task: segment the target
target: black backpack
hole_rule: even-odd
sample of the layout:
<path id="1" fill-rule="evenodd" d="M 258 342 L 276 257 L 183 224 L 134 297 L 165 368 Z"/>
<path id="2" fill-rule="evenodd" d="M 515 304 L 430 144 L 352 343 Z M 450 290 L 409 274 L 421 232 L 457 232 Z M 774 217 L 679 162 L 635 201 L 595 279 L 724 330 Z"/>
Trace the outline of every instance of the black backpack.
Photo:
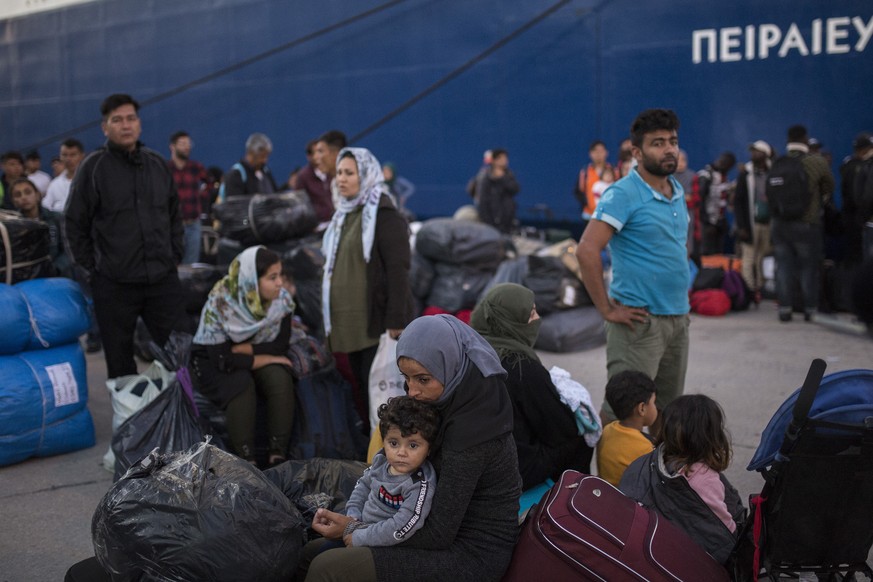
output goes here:
<path id="1" fill-rule="evenodd" d="M 808 178 L 803 163 L 804 155 L 792 156 L 787 155 L 777 158 L 771 168 L 767 179 L 766 192 L 770 213 L 773 217 L 786 220 L 798 220 L 803 217 L 810 205 L 812 198 L 808 183 Z"/>

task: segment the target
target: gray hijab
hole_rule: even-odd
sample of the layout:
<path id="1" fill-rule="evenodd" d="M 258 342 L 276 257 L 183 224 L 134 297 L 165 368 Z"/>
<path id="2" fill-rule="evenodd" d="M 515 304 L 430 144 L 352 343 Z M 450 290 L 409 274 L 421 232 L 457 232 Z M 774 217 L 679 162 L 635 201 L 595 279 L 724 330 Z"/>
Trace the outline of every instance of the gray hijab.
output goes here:
<path id="1" fill-rule="evenodd" d="M 484 377 L 499 375 L 505 379 L 506 374 L 496 353 L 490 344 L 469 326 L 451 315 L 440 314 L 420 317 L 411 322 L 404 330 L 398 342 L 396 353 L 397 358 L 406 357 L 413 359 L 426 368 L 444 387 L 444 392 L 437 401 L 438 404 L 448 400 L 463 378 L 470 364 L 475 365 Z"/>

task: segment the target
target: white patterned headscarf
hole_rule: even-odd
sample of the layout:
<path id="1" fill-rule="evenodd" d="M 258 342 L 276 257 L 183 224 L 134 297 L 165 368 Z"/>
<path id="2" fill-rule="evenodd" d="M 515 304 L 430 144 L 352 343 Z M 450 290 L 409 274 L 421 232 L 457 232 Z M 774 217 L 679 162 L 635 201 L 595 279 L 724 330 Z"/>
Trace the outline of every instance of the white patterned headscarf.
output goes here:
<path id="1" fill-rule="evenodd" d="M 360 188 L 356 196 L 350 199 L 338 196 L 336 181 L 332 183 L 331 188 L 335 199 L 339 200 L 334 215 L 324 234 L 322 249 L 325 261 L 322 290 L 322 303 L 325 334 L 329 335 L 331 330 L 330 311 L 330 298 L 331 280 L 342 230 L 346 215 L 362 206 L 362 227 L 363 259 L 369 264 L 375 236 L 376 217 L 382 193 L 389 194 L 378 159 L 368 150 L 364 148 L 346 147 L 338 153 L 337 164 L 347 154 L 351 154 L 355 160 L 358 172 Z"/>
<path id="2" fill-rule="evenodd" d="M 246 249 L 232 261 L 227 275 L 215 284 L 202 311 L 199 326 L 193 341 L 200 345 L 216 345 L 229 341 L 236 343 L 250 341 L 254 344 L 269 342 L 276 338 L 279 332 L 282 320 L 294 310 L 294 302 L 287 290 L 281 288 L 279 298 L 266 303 L 260 296 L 256 262 L 257 252 L 263 246 L 254 246 Z"/>

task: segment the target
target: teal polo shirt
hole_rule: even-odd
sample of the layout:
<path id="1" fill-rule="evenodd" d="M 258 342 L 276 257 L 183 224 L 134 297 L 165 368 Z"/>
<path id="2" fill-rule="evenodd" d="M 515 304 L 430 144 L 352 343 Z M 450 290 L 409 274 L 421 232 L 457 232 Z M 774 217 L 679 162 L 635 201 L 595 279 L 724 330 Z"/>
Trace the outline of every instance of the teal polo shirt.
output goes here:
<path id="1" fill-rule="evenodd" d="M 616 231 L 608 244 L 612 260 L 612 281 L 608 292 L 611 297 L 625 305 L 646 308 L 652 315 L 681 315 L 689 312 L 688 290 L 689 286 L 689 271 L 686 244 L 689 219 L 682 186 L 672 175 L 668 178 L 673 189 L 673 197 L 668 199 L 655 190 L 642 179 L 637 170 L 633 169 L 628 176 L 617 181 L 604 192 L 595 210 L 593 218 L 611 225 Z"/>

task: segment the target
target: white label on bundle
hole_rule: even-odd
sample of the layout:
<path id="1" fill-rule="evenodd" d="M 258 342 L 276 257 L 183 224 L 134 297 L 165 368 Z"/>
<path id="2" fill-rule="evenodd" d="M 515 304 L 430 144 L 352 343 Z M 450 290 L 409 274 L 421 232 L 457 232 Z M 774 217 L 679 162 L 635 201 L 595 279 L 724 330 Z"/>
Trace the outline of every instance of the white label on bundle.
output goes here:
<path id="1" fill-rule="evenodd" d="M 55 404 L 56 407 L 78 403 L 79 399 L 78 386 L 74 375 L 72 365 L 68 362 L 49 366 L 45 368 L 53 387 Z"/>

